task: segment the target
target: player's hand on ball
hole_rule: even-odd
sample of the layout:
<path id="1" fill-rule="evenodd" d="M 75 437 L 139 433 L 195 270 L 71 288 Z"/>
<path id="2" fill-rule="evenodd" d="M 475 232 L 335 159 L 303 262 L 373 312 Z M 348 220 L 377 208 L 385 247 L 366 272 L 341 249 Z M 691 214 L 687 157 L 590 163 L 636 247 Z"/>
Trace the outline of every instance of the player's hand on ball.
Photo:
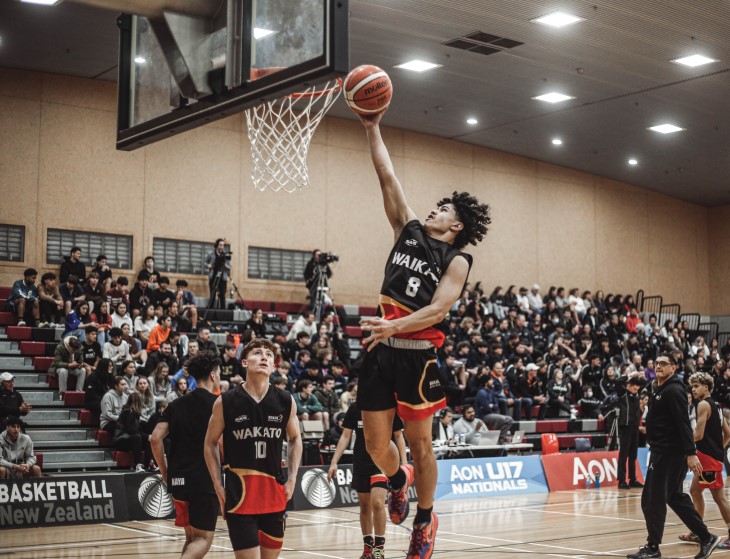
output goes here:
<path id="1" fill-rule="evenodd" d="M 372 333 L 372 335 L 364 340 L 367 345 L 367 351 L 371 351 L 379 342 L 391 336 L 397 332 L 397 328 L 392 321 L 386 320 L 380 317 L 372 317 L 360 320 L 362 331 L 368 331 Z"/>
<path id="2" fill-rule="evenodd" d="M 361 122 L 366 128 L 370 128 L 378 125 L 380 122 L 383 116 L 387 110 L 387 108 L 376 114 L 370 115 L 358 115 Z"/>

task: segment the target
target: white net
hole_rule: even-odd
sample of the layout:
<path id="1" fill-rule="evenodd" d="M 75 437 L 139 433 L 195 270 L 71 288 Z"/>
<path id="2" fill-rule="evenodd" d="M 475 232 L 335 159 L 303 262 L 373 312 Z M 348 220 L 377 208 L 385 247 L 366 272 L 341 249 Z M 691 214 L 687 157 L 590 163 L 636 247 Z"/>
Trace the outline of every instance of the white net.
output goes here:
<path id="1" fill-rule="evenodd" d="M 323 116 L 341 93 L 341 80 L 337 79 L 322 85 L 314 86 L 303 92 L 294 94 L 247 109 L 246 114 L 249 141 L 251 148 L 253 166 L 252 177 L 255 187 L 263 192 L 268 188 L 274 191 L 282 190 L 290 193 L 309 186 L 307 163 L 307 156 L 312 137 Z"/>

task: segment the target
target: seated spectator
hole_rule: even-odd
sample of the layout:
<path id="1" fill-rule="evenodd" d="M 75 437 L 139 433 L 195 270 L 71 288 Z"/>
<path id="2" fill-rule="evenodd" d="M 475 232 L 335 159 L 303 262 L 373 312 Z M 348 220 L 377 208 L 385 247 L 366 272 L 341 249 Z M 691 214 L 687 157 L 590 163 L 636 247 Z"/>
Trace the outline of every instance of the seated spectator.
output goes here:
<path id="1" fill-rule="evenodd" d="M 176 372 L 173 376 L 171 380 L 173 391 L 177 384 L 177 381 L 181 378 L 185 378 L 187 387 L 191 392 L 197 388 L 197 383 L 194 377 L 188 373 L 188 366 L 189 358 L 183 364 L 180 370 Z"/>
<path id="2" fill-rule="evenodd" d="M 194 328 L 190 320 L 189 320 L 180 314 L 178 302 L 174 301 L 170 306 L 168 310 L 168 315 L 171 320 L 171 328 L 173 331 L 186 332 L 190 332 L 194 330 Z"/>
<path id="3" fill-rule="evenodd" d="M 81 301 L 76 305 L 75 309 L 68 313 L 65 320 L 64 331 L 62 337 L 73 336 L 77 338 L 81 341 L 84 341 L 86 333 L 86 326 L 94 326 L 98 331 L 98 325 L 92 321 L 91 315 L 89 311 L 89 304 L 85 301 Z"/>
<path id="4" fill-rule="evenodd" d="M 337 445 L 343 434 L 344 430 L 344 419 L 346 414 L 343 412 L 338 412 L 333 418 L 332 424 L 324 438 L 325 444 L 333 445 Z"/>
<path id="5" fill-rule="evenodd" d="M 100 415 L 101 411 L 101 402 L 104 395 L 114 387 L 114 364 L 110 359 L 102 358 L 99 362 L 94 373 L 86 378 L 84 389 L 85 394 L 84 401 L 84 408 Z"/>
<path id="6" fill-rule="evenodd" d="M 130 304 L 129 297 L 129 286 L 128 288 L 129 280 L 124 276 L 118 276 L 115 286 L 107 291 L 107 300 L 110 306 L 109 308 L 111 313 L 115 313 L 117 306 L 123 302 L 128 310 Z"/>
<path id="7" fill-rule="evenodd" d="M 478 445 L 481 439 L 481 433 L 489 430 L 486 425 L 482 420 L 477 418 L 475 407 L 471 405 L 466 405 L 463 409 L 463 416 L 453 424 L 453 430 L 456 435 L 465 435 L 465 442 L 469 444 Z"/>
<path id="8" fill-rule="evenodd" d="M 287 341 L 296 340 L 298 334 L 301 332 L 306 332 L 309 336 L 310 340 L 317 332 L 317 327 L 315 321 L 315 314 L 311 311 L 306 311 L 300 316 L 299 316 L 293 325 L 287 336 Z"/>
<path id="9" fill-rule="evenodd" d="M 32 439 L 21 431 L 22 422 L 18 416 L 10 416 L 6 421 L 5 431 L 0 434 L 0 479 L 19 479 L 33 477 L 41 477 L 41 469 L 36 463 L 36 458 L 34 454 Z"/>
<path id="10" fill-rule="evenodd" d="M 108 310 L 109 306 L 107 301 L 103 301 L 95 311 L 91 315 L 91 322 L 97 324 L 97 340 L 102 347 L 106 342 L 108 335 L 108 333 L 112 326 L 112 319 Z"/>
<path id="11" fill-rule="evenodd" d="M 165 276 L 160 276 L 158 280 L 158 284 L 157 288 L 153 290 L 152 301 L 155 308 L 155 312 L 158 318 L 168 313 L 170 306 L 175 300 L 175 295 L 172 291 L 168 289 L 170 282 L 169 278 Z"/>
<path id="12" fill-rule="evenodd" d="M 64 322 L 63 316 L 64 302 L 56 281 L 56 275 L 51 272 L 47 272 L 41 278 L 41 284 L 38 288 L 38 295 L 39 299 L 41 327 L 59 324 Z"/>
<path id="13" fill-rule="evenodd" d="M 179 365 L 177 358 L 172 353 L 171 345 L 169 341 L 164 341 L 160 346 L 159 350 L 150 354 L 145 367 L 145 376 L 154 371 L 160 362 L 165 362 L 168 366 L 170 371 L 178 371 Z"/>
<path id="14" fill-rule="evenodd" d="M 315 359 L 310 359 L 306 364 L 306 368 L 300 377 L 300 379 L 306 379 L 310 381 L 317 386 L 321 385 L 324 379 L 324 377 L 320 369 L 320 362 Z"/>
<path id="15" fill-rule="evenodd" d="M 32 327 L 39 323 L 40 319 L 40 303 L 38 290 L 35 284 L 37 277 L 37 272 L 34 268 L 29 268 L 24 271 L 24 278 L 14 282 L 9 296 L 5 305 L 6 310 L 15 314 L 18 320 L 18 326 L 25 326 L 28 322 Z"/>
<path id="16" fill-rule="evenodd" d="M 236 357 L 236 348 L 234 344 L 230 342 L 226 342 L 223 347 L 220 366 L 221 392 L 225 392 L 231 388 L 236 386 L 245 381 L 246 375 L 246 371 L 242 364 Z"/>
<path id="17" fill-rule="evenodd" d="M 85 300 L 85 295 L 83 290 L 76 275 L 70 275 L 64 282 L 60 284 L 59 290 L 64 302 L 64 316 L 71 312 L 72 309 L 81 302 Z"/>
<path id="18" fill-rule="evenodd" d="M 500 400 L 494 388 L 494 377 L 490 374 L 481 375 L 481 386 L 477 394 L 475 408 L 476 414 L 479 419 L 483 420 L 490 430 L 500 430 L 500 440 L 505 441 L 511 438 L 510 432 L 514 421 L 511 417 L 499 413 L 500 409 Z"/>
<path id="19" fill-rule="evenodd" d="M 290 371 L 294 380 L 297 380 L 303 376 L 307 368 L 307 364 L 311 358 L 311 354 L 309 350 L 304 349 L 298 352 L 296 356 L 296 359 L 292 362 Z"/>
<path id="20" fill-rule="evenodd" d="M 162 342 L 168 341 L 171 331 L 172 320 L 169 316 L 163 315 L 159 320 L 158 324 L 153 328 L 149 334 L 147 341 L 146 350 L 151 353 L 158 350 Z"/>
<path id="21" fill-rule="evenodd" d="M 513 418 L 519 421 L 522 417 L 523 399 L 518 397 L 513 393 L 508 380 L 504 374 L 504 368 L 501 362 L 496 362 L 491 373 L 494 380 L 494 389 L 499 401 L 500 413 L 506 415 L 508 408 L 513 408 Z"/>
<path id="22" fill-rule="evenodd" d="M 199 351 L 199 346 L 197 340 L 190 340 L 188 344 L 187 353 L 184 357 L 180 362 L 180 366 L 181 365 L 196 355 Z"/>
<path id="23" fill-rule="evenodd" d="M 297 407 L 297 416 L 301 421 L 308 420 L 323 420 L 323 409 L 317 398 L 313 395 L 314 385 L 311 381 L 304 379 L 297 382 L 297 391 L 294 395 L 294 399 Z"/>
<path id="24" fill-rule="evenodd" d="M 136 465 L 134 470 L 138 472 L 145 471 L 145 464 L 151 455 L 149 448 L 149 437 L 142 432 L 140 428 L 140 417 L 143 410 L 143 404 L 141 395 L 137 392 L 133 392 L 128 398 L 123 407 L 115 426 L 114 437 L 114 445 L 118 450 L 131 451 Z"/>
<path id="25" fill-rule="evenodd" d="M 135 336 L 141 341 L 142 346 L 145 350 L 152 330 L 158 325 L 158 320 L 155 314 L 155 308 L 153 304 L 149 303 L 142 308 L 142 313 L 135 318 L 134 327 Z M 150 353 L 154 350 L 147 349 L 148 353 Z"/>
<path id="26" fill-rule="evenodd" d="M 127 383 L 123 375 L 114 377 L 114 387 L 106 393 L 101 399 L 100 428 L 114 435 L 117 422 L 123 406 L 126 402 L 128 397 L 127 392 Z"/>
<path id="27" fill-rule="evenodd" d="M 173 401 L 178 398 L 182 397 L 190 393 L 192 390 L 190 389 L 188 384 L 191 379 L 194 383 L 194 380 L 192 376 L 182 376 L 174 381 L 173 389 L 168 395 L 167 399 L 168 403 Z M 186 363 L 184 370 L 187 374 L 187 365 Z"/>
<path id="28" fill-rule="evenodd" d="M 99 278 L 99 282 L 107 293 L 111 287 L 112 279 L 112 273 L 111 269 L 108 265 L 107 258 L 105 255 L 101 254 L 96 257 L 96 264 L 91 273 L 96 273 Z"/>
<path id="29" fill-rule="evenodd" d="M 110 331 L 110 341 L 105 342 L 103 349 L 103 357 L 110 360 L 117 369 L 121 372 L 120 368 L 125 361 L 131 361 L 131 356 L 129 346 L 127 342 L 122 339 L 122 330 L 114 326 Z"/>
<path id="30" fill-rule="evenodd" d="M 335 393 L 339 396 L 346 392 L 349 381 L 348 377 L 345 373 L 344 364 L 340 361 L 336 360 L 331 363 L 330 371 L 335 381 L 334 387 Z"/>
<path id="31" fill-rule="evenodd" d="M 458 360 L 454 354 L 450 354 L 446 358 L 445 362 L 438 368 L 438 377 L 447 399 L 448 406 L 455 406 L 460 405 L 463 397 L 463 389 L 466 387 L 459 384 L 464 370 L 464 362 Z"/>
<path id="32" fill-rule="evenodd" d="M 358 382 L 356 378 L 348 383 L 347 391 L 342 394 L 340 398 L 341 406 L 341 412 L 346 412 L 352 404 L 356 401 L 357 398 Z"/>
<path id="33" fill-rule="evenodd" d="M 562 369 L 556 368 L 553 373 L 553 378 L 547 382 L 547 410 L 546 417 L 551 418 L 556 418 L 560 416 L 562 411 L 569 416 L 571 409 L 570 398 L 571 388 L 570 384 L 565 377 Z"/>
<path id="34" fill-rule="evenodd" d="M 140 315 L 146 307 L 152 304 L 153 291 L 149 284 L 149 275 L 144 270 L 137 275 L 137 282 L 130 292 L 129 296 L 131 309 L 131 315 L 133 319 Z"/>
<path id="35" fill-rule="evenodd" d="M 215 342 L 212 341 L 210 337 L 210 328 L 204 327 L 199 329 L 197 335 L 198 347 L 200 351 L 207 351 L 211 352 L 216 355 L 218 355 L 218 348 Z"/>
<path id="36" fill-rule="evenodd" d="M 126 392 L 128 395 L 136 390 L 136 386 L 138 382 L 141 377 L 137 375 L 137 369 L 134 361 L 129 360 L 123 363 L 120 368 L 120 373 L 126 381 Z"/>
<path id="37" fill-rule="evenodd" d="M 102 350 L 100 345 L 97 341 L 97 327 L 90 325 L 85 328 L 85 338 L 81 345 L 82 363 L 86 371 L 86 376 L 88 376 L 95 372 L 97 366 L 99 361 L 102 356 Z"/>
<path id="38" fill-rule="evenodd" d="M 547 411 L 545 391 L 544 390 L 542 381 L 538 376 L 539 366 L 530 362 L 525 369 L 527 372 L 518 379 L 518 393 L 522 399 L 523 405 L 530 415 L 526 416 L 527 420 L 532 419 L 531 410 L 534 405 L 539 407 L 537 420 L 544 420 Z M 529 406 L 526 404 L 529 400 Z"/>
<path id="39" fill-rule="evenodd" d="M 147 278 L 151 288 L 155 289 L 161 275 L 159 271 L 155 269 L 155 261 L 153 256 L 147 256 L 144 261 L 144 267 L 139 273 Z"/>
<path id="40" fill-rule="evenodd" d="M 266 338 L 266 329 L 263 318 L 264 318 L 262 309 L 258 308 L 254 308 L 252 311 L 252 316 L 245 324 L 244 328 L 253 330 L 257 338 Z"/>
<path id="41" fill-rule="evenodd" d="M 160 401 L 167 398 L 168 395 L 171 390 L 171 384 L 169 379 L 170 375 L 170 370 L 166 362 L 160 362 L 152 373 L 148 377 L 150 385 L 156 401 Z"/>
<path id="42" fill-rule="evenodd" d="M 452 424 L 453 420 L 453 413 L 451 409 L 447 407 L 439 411 L 434 418 L 432 433 L 432 440 L 442 444 L 448 444 L 454 442 L 455 438 L 454 428 Z"/>
<path id="43" fill-rule="evenodd" d="M 168 341 L 170 342 L 172 353 L 177 359 L 179 364 L 185 357 L 187 346 L 189 342 L 186 335 L 172 329 L 169 334 Z"/>
<path id="44" fill-rule="evenodd" d="M 151 431 L 148 425 L 149 420 L 156 411 L 156 401 L 149 381 L 147 377 L 139 377 L 134 391 L 142 396 L 142 410 L 140 416 L 140 430 L 143 434 L 150 435 Z"/>
<path id="45" fill-rule="evenodd" d="M 599 419 L 603 418 L 601 411 L 602 400 L 594 396 L 593 387 L 589 385 L 583 387 L 583 395 L 578 402 L 580 406 L 581 417 L 586 418 Z"/>
<path id="46" fill-rule="evenodd" d="M 287 341 L 284 351 L 284 358 L 291 361 L 297 359 L 300 352 L 306 349 L 309 353 L 310 347 L 310 335 L 306 332 L 301 332 L 294 338 L 296 339 Z"/>
<path id="47" fill-rule="evenodd" d="M 32 408 L 32 405 L 24 401 L 22 394 L 14 388 L 15 377 L 10 372 L 3 372 L 0 376 L 0 429 L 5 429 L 5 419 L 10 416 L 15 416 L 19 417 L 27 415 Z"/>
<path id="48" fill-rule="evenodd" d="M 340 399 L 335 392 L 334 387 L 335 380 L 333 376 L 329 375 L 324 378 L 320 387 L 314 390 L 314 394 L 322 406 L 323 410 L 322 416 L 326 429 L 329 429 L 330 425 L 330 419 L 334 417 L 341 409 Z"/>
<path id="49" fill-rule="evenodd" d="M 540 286 L 537 284 L 533 284 L 530 291 L 527 295 L 530 310 L 534 313 L 541 314 L 545 305 L 543 298 L 540 293 Z"/>
<path id="50" fill-rule="evenodd" d="M 195 331 L 197 327 L 198 314 L 193 293 L 187 289 L 188 285 L 187 280 L 181 279 L 176 281 L 175 299 L 177 303 L 180 315 L 186 318 L 190 321 L 191 325 L 190 329 L 176 328 L 175 329 L 185 332 Z"/>
<path id="51" fill-rule="evenodd" d="M 284 379 L 285 381 L 284 385 L 286 390 L 291 393 L 293 390 L 293 381 L 289 374 L 291 364 L 287 361 L 281 361 L 279 362 L 270 378 L 272 385 L 276 379 Z"/>
<path id="52" fill-rule="evenodd" d="M 97 308 L 103 301 L 106 301 L 106 291 L 103 285 L 100 281 L 99 274 L 92 271 L 89 275 L 85 284 L 84 287 L 85 300 L 90 304 L 90 312 Z"/>
<path id="53" fill-rule="evenodd" d="M 279 377 L 275 378 L 270 377 L 270 381 L 272 385 L 273 386 L 280 389 L 285 391 L 290 392 L 287 388 L 287 379 L 283 377 Z"/>
<path id="54" fill-rule="evenodd" d="M 81 351 L 81 343 L 75 336 L 68 336 L 59 343 L 55 349 L 53 361 L 49 369 L 49 374 L 58 376 L 59 392 L 61 399 L 67 390 L 68 376 L 76 377 L 76 391 L 83 391 L 84 382 L 86 377 L 86 370 L 83 365 L 83 357 Z"/>
<path id="55" fill-rule="evenodd" d="M 122 340 L 126 341 L 129 347 L 131 358 L 137 363 L 141 364 L 141 365 L 144 370 L 148 358 L 148 354 L 146 350 L 142 348 L 141 341 L 137 338 L 132 337 L 129 324 L 124 323 L 121 328 L 122 336 Z"/>
<path id="56" fill-rule="evenodd" d="M 127 306 L 125 302 L 121 302 L 117 305 L 116 309 L 112 315 L 112 328 L 116 327 L 121 329 L 123 325 L 127 324 L 132 334 L 134 330 L 132 318 L 127 314 Z"/>
<path id="57" fill-rule="evenodd" d="M 59 280 L 61 284 L 67 282 L 68 278 L 74 275 L 78 282 L 84 284 L 86 277 L 86 269 L 85 265 L 81 260 L 81 249 L 75 246 L 71 248 L 69 257 L 64 257 L 60 267 Z"/>

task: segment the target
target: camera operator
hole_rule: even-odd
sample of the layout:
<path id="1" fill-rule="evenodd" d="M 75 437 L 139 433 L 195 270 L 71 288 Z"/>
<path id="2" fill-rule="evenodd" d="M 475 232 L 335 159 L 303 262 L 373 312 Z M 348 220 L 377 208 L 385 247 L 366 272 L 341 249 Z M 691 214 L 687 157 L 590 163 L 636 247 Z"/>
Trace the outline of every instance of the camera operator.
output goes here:
<path id="1" fill-rule="evenodd" d="M 208 270 L 210 293 L 210 299 L 208 304 L 208 308 L 215 308 L 215 299 L 217 293 L 218 299 L 218 308 L 223 309 L 225 307 L 227 284 L 230 275 L 231 267 L 231 260 L 232 252 L 225 252 L 225 240 L 220 238 L 215 241 L 215 250 L 209 253 L 206 257 L 206 265 Z"/>
<path id="2" fill-rule="evenodd" d="M 317 289 L 319 282 L 320 274 L 324 273 L 328 279 L 332 276 L 332 272 L 329 266 L 329 262 L 337 261 L 339 258 L 331 253 L 322 254 L 321 250 L 315 249 L 312 253 L 312 257 L 306 265 L 304 272 L 304 277 L 306 285 L 310 293 L 310 300 L 313 307 L 316 303 L 317 297 Z"/>

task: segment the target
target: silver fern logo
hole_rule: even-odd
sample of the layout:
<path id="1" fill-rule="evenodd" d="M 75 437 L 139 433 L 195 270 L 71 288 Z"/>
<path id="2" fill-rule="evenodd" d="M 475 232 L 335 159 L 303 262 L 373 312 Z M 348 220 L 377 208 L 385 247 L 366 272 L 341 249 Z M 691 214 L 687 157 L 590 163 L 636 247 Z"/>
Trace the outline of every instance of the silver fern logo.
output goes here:
<path id="1" fill-rule="evenodd" d="M 327 472 L 321 469 L 313 469 L 307 471 L 302 475 L 301 486 L 302 491 L 309 502 L 314 506 L 320 508 L 328 507 L 334 500 L 336 492 L 335 484 L 327 479 Z"/>
<path id="2" fill-rule="evenodd" d="M 140 504 L 145 512 L 150 516 L 154 518 L 165 518 L 174 510 L 174 503 L 172 498 L 168 493 L 160 474 L 146 477 L 141 483 L 138 492 L 138 497 Z"/>

